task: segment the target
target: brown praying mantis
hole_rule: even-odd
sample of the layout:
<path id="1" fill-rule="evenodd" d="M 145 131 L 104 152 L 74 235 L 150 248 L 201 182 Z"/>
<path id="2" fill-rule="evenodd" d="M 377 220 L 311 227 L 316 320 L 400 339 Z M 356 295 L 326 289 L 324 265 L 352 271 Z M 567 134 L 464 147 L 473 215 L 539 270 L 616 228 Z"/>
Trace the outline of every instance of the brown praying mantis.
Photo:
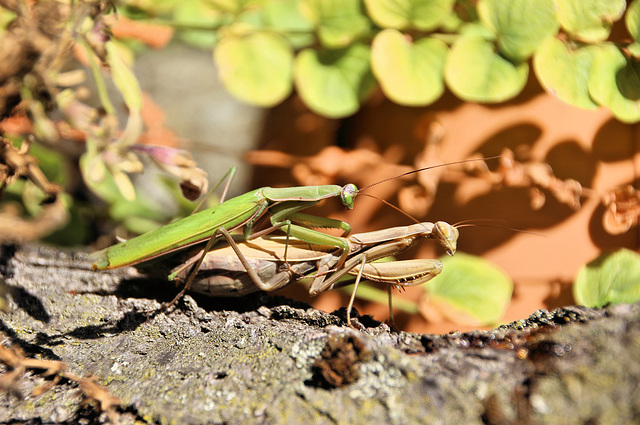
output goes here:
<path id="1" fill-rule="evenodd" d="M 343 238 L 348 248 L 347 260 L 341 265 L 341 251 L 334 246 L 313 244 L 291 237 L 269 235 L 251 240 L 239 240 L 235 243 L 215 247 L 205 254 L 194 279 L 190 275 L 192 266 L 199 261 L 199 255 L 194 255 L 171 271 L 171 276 L 183 279 L 192 279 L 191 290 L 215 296 L 238 296 L 259 290 L 270 291 L 278 290 L 300 278 L 313 278 L 308 292 L 313 295 L 344 285 L 340 280 L 346 273 L 356 277 L 347 312 L 347 322 L 351 326 L 351 311 L 358 285 L 362 278 L 387 284 L 389 297 L 389 321 L 393 323 L 391 288 L 414 286 L 429 281 L 442 271 L 442 262 L 434 259 L 419 259 L 377 263 L 373 261 L 399 253 L 416 244 L 420 238 L 432 238 L 437 240 L 451 256 L 455 253 L 459 234 L 457 228 L 443 221 L 434 223 L 426 222 L 357 234 Z M 164 275 L 164 271 L 156 270 Z"/>

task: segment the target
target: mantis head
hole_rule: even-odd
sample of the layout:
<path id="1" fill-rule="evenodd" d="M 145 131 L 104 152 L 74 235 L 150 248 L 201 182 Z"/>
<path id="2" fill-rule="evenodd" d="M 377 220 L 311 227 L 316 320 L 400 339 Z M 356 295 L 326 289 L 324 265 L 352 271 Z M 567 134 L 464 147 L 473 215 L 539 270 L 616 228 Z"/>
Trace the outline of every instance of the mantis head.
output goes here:
<path id="1" fill-rule="evenodd" d="M 433 230 L 436 234 L 436 238 L 440 243 L 446 250 L 449 255 L 453 255 L 456 251 L 457 247 L 457 240 L 459 236 L 459 232 L 457 228 L 448 223 L 441 221 L 436 222 Z"/>
<path id="2" fill-rule="evenodd" d="M 355 199 L 358 193 L 358 188 L 354 184 L 350 183 L 342 187 L 340 194 L 340 197 L 343 204 L 347 209 L 353 209 L 354 205 Z"/>

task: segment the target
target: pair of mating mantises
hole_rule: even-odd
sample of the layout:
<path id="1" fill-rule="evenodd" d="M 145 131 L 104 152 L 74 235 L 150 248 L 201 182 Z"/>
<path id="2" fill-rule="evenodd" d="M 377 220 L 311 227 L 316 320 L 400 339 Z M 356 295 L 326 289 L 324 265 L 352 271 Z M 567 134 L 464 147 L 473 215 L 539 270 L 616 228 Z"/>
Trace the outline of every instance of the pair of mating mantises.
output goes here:
<path id="1" fill-rule="evenodd" d="M 205 270 L 236 270 L 247 275 L 234 282 L 246 291 L 248 279 L 259 289 L 268 291 L 278 289 L 297 277 L 317 271 L 309 291 L 313 295 L 332 288 L 340 277 L 348 273 L 358 275 L 347 313 L 347 323 L 351 326 L 350 314 L 357 284 L 363 276 L 370 280 L 389 283 L 389 300 L 391 304 L 391 286 L 416 285 L 425 282 L 440 273 L 443 265 L 437 260 L 409 260 L 393 263 L 370 263 L 377 259 L 395 254 L 415 244 L 420 237 L 435 237 L 451 255 L 455 252 L 458 235 L 457 228 L 443 222 L 418 224 L 349 236 L 350 226 L 342 221 L 304 214 L 300 212 L 327 198 L 339 197 L 346 208 L 352 209 L 356 197 L 360 192 L 354 184 L 343 186 L 332 185 L 279 188 L 264 187 L 222 202 L 217 206 L 196 213 L 155 230 L 94 253 L 92 268 L 102 270 L 143 263 L 197 245 L 207 244 L 201 251 L 170 274 L 169 279 L 187 276 L 184 288 L 170 304 L 172 304 L 190 288 L 203 264 Z M 196 287 L 208 286 L 209 292 L 220 294 L 219 287 L 224 293 L 230 282 L 215 278 L 200 280 Z M 257 221 L 268 213 L 272 226 L 258 232 L 252 232 Z M 225 239 L 233 253 L 211 249 L 220 238 Z M 334 228 L 343 230 L 342 238 L 317 231 L 312 228 Z M 279 228 L 287 234 L 285 238 L 262 237 Z M 243 242 L 238 243 L 229 232 L 243 228 Z M 398 177 L 432 168 L 427 167 L 406 173 Z M 233 264 L 228 267 L 219 267 L 220 261 Z M 185 272 L 192 263 L 191 273 Z M 229 174 L 231 178 L 236 169 L 232 169 Z M 262 254 L 256 254 L 256 246 Z M 228 261 L 233 256 L 238 260 Z"/>

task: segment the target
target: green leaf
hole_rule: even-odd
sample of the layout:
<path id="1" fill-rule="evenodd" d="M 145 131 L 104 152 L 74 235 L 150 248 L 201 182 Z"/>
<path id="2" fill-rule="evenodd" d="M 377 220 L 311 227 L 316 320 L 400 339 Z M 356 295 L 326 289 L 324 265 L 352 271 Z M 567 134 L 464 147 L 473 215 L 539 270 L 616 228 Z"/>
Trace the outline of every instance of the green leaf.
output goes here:
<path id="1" fill-rule="evenodd" d="M 590 98 L 588 84 L 590 70 L 597 48 L 588 46 L 572 49 L 554 37 L 549 37 L 540 47 L 534 57 L 534 68 L 539 80 L 546 90 L 560 99 L 575 106 L 586 109 L 595 109 L 598 105 Z"/>
<path id="2" fill-rule="evenodd" d="M 219 70 L 220 79 L 230 93 L 242 100 L 259 106 L 270 107 L 280 102 L 288 96 L 291 91 L 293 54 L 291 47 L 284 38 L 275 33 L 258 32 L 243 36 L 230 35 L 221 39 L 214 52 L 214 58 Z"/>
<path id="3" fill-rule="evenodd" d="M 367 10 L 374 22 L 383 28 L 402 29 L 417 29 L 425 31 L 429 31 L 438 28 L 452 13 L 455 0 L 364 0 Z"/>
<path id="4" fill-rule="evenodd" d="M 356 40 L 369 32 L 370 28 L 370 21 L 362 12 L 361 0 L 300 0 L 299 6 L 302 14 L 314 24 L 318 29 L 318 34 L 321 42 L 324 46 L 332 48 L 346 47 L 351 44 Z"/>
<path id="5" fill-rule="evenodd" d="M 470 22 L 468 23 L 464 23 L 460 28 L 459 34 L 462 36 L 476 36 L 480 37 L 485 40 L 490 41 L 496 41 L 496 34 L 492 30 L 488 28 L 484 25 L 479 22 Z"/>
<path id="6" fill-rule="evenodd" d="M 492 44 L 475 35 L 465 35 L 458 39 L 454 44 L 445 64 L 445 80 L 449 88 L 459 97 L 467 101 L 488 102 L 502 102 L 516 96 L 523 88 L 527 81 L 528 67 L 526 63 L 514 64 L 495 52 Z"/>
<path id="7" fill-rule="evenodd" d="M 286 38 L 294 48 L 301 48 L 312 44 L 314 40 L 314 27 L 312 23 L 302 15 L 298 6 L 300 0 L 282 0 L 280 1 L 271 1 L 266 3 L 264 7 L 264 18 L 266 26 L 274 29 Z"/>
<path id="8" fill-rule="evenodd" d="M 202 27 L 202 29 L 179 29 L 178 36 L 185 42 L 200 48 L 211 48 L 217 40 L 217 36 L 216 29 L 224 19 L 224 14 L 219 10 L 213 8 L 208 0 L 190 0 L 186 1 L 177 2 L 173 14 L 174 23 L 179 27 Z M 210 29 L 203 29 L 209 27 Z"/>
<path id="9" fill-rule="evenodd" d="M 510 58 L 516 60 L 523 60 L 529 57 L 547 37 L 553 35 L 558 31 L 559 25 L 556 15 L 555 0 L 512 0 L 508 1 L 500 0 L 482 0 L 477 4 L 480 20 L 496 33 L 500 51 Z"/>
<path id="10" fill-rule="evenodd" d="M 630 53 L 634 58 L 639 59 L 640 59 L 640 43 L 636 42 L 635 42 L 628 45 L 627 48 Z"/>
<path id="11" fill-rule="evenodd" d="M 110 66 L 112 76 L 114 83 L 117 87 L 122 95 L 125 103 L 131 112 L 136 111 L 140 111 L 142 104 L 142 93 L 137 80 L 130 67 L 125 61 L 119 48 L 114 42 L 110 41 L 104 44 L 107 54 L 107 60 Z"/>
<path id="12" fill-rule="evenodd" d="M 367 97 L 375 86 L 375 80 L 372 75 L 369 63 L 370 50 L 368 46 L 361 44 L 355 44 L 346 49 L 326 50 L 305 49 L 297 56 L 295 66 L 295 79 L 296 87 L 301 97 L 309 107 L 319 114 L 335 118 L 349 116 L 358 110 L 361 100 Z"/>
<path id="13" fill-rule="evenodd" d="M 590 307 L 600 307 L 610 303 L 614 304 L 623 303 L 633 303 L 640 300 L 640 255 L 628 249 L 622 248 L 612 253 L 603 254 L 583 267 L 580 271 L 573 286 L 574 299 L 580 304 Z"/>
<path id="14" fill-rule="evenodd" d="M 217 9 L 221 11 L 228 12 L 236 15 L 243 11 L 254 7 L 259 6 L 266 2 L 268 0 L 207 0 L 207 2 Z"/>
<path id="15" fill-rule="evenodd" d="M 627 59 L 619 49 L 612 44 L 597 46 L 592 66 L 588 84 L 590 93 L 593 99 L 600 104 L 609 108 L 617 119 L 628 123 L 637 122 L 640 118 L 640 62 L 634 59 Z"/>
<path id="16" fill-rule="evenodd" d="M 625 23 L 628 31 L 635 41 L 640 41 L 640 1 L 635 0 L 628 6 L 625 18 Z"/>
<path id="17" fill-rule="evenodd" d="M 510 301 L 513 289 L 513 284 L 510 278 L 501 270 L 481 258 L 459 252 L 453 257 L 441 258 L 443 265 L 442 273 L 425 286 L 425 290 L 433 297 L 446 303 L 468 314 L 482 324 L 492 324 L 499 320 L 503 315 Z"/>
<path id="18" fill-rule="evenodd" d="M 373 71 L 381 85 L 386 96 L 398 104 L 412 106 L 427 105 L 438 99 L 444 91 L 443 71 L 444 64 L 448 50 L 447 45 L 436 39 L 424 38 L 413 43 L 401 33 L 392 29 L 387 29 L 377 35 L 372 43 L 371 62 Z"/>
<path id="19" fill-rule="evenodd" d="M 566 31 L 574 38 L 589 42 L 593 42 L 605 40 L 609 36 L 613 22 L 617 21 L 621 17 L 625 10 L 626 4 L 626 0 L 556 0 L 558 9 L 558 17 L 562 28 Z"/>

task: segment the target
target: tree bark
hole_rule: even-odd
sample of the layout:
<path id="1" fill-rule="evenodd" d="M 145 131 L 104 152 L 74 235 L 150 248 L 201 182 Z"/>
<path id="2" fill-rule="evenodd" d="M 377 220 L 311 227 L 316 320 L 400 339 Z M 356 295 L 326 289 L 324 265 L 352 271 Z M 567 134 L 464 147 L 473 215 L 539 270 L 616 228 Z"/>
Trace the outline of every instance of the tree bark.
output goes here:
<path id="1" fill-rule="evenodd" d="M 131 268 L 105 272 L 92 272 L 85 254 L 64 252 L 44 247 L 3 247 L 0 268 L 7 290 L 8 310 L 0 313 L 0 327 L 8 344 L 22 348 L 25 356 L 66 362 L 69 371 L 80 376 L 92 375 L 123 403 L 117 417 L 95 414 L 90 420 L 101 421 L 167 423 L 328 423 L 361 424 L 381 423 L 408 424 L 536 424 L 637 423 L 640 413 L 640 304 L 595 309 L 568 307 L 551 312 L 540 310 L 527 319 L 492 330 L 434 336 L 393 332 L 385 325 L 363 317 L 364 329 L 357 331 L 344 326 L 344 309 L 329 315 L 301 303 L 260 293 L 235 300 L 186 296 L 173 311 L 159 312 L 162 303 L 170 300 L 177 290 L 169 283 L 144 278 Z M 0 399 L 0 421 L 24 421 L 32 423 L 76 420 L 87 412 L 80 403 L 76 384 L 64 378 L 55 388 L 36 398 L 30 392 L 42 379 L 29 372 L 18 383 L 24 399 L 10 393 Z"/>

